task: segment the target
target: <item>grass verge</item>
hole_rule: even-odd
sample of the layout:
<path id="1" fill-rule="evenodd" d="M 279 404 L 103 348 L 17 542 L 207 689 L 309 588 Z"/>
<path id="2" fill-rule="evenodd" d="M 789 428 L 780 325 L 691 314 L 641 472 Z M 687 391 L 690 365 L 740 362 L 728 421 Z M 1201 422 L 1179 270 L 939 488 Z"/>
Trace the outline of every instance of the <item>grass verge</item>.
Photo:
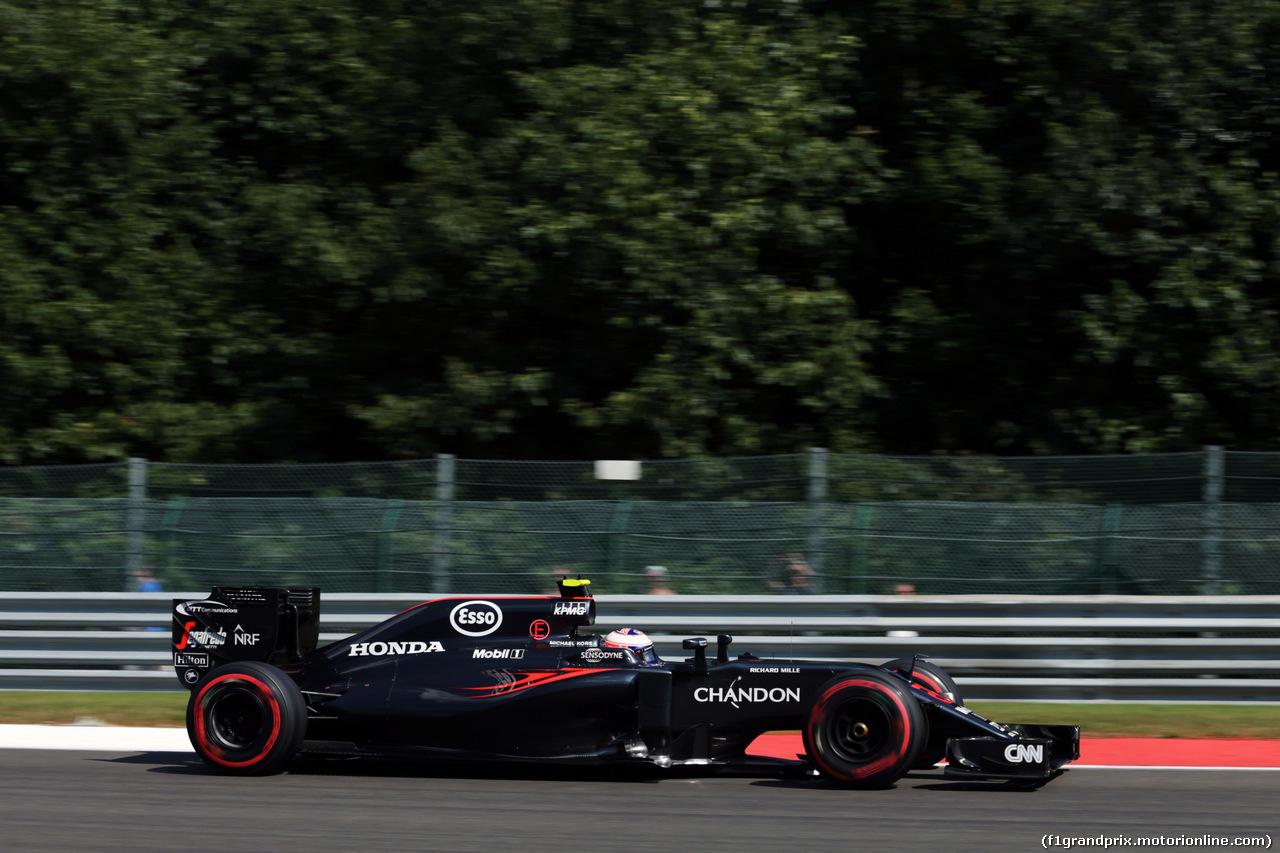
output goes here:
<path id="1" fill-rule="evenodd" d="M 1002 722 L 1056 723 L 1079 724 L 1084 737 L 1227 738 L 1264 739 L 1280 739 L 1280 714 L 1275 706 L 1261 705 L 1056 704 L 983 702 L 975 701 L 969 706 L 983 716 Z"/>
<path id="2" fill-rule="evenodd" d="M 184 726 L 187 692 L 91 691 L 0 691 L 0 724 L 64 724 L 87 720 L 122 726 Z"/>
<path id="3" fill-rule="evenodd" d="M 1046 704 L 974 701 L 969 706 L 978 713 L 1000 722 L 1064 723 L 1080 725 L 1085 737 L 1233 738 L 1280 739 L 1280 714 L 1275 706 L 1251 705 Z M 187 692 L 112 692 L 0 691 L 0 723 L 70 724 L 84 719 L 122 726 L 184 726 Z"/>

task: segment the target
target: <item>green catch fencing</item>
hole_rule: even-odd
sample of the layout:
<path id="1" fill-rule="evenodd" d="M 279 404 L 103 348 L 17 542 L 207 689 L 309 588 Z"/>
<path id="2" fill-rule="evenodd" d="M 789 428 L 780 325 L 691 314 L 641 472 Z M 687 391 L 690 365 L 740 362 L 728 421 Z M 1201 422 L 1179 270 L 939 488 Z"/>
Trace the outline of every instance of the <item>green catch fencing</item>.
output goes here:
<path id="1" fill-rule="evenodd" d="M 1208 449 L 1193 453 L 1089 457 L 894 457 L 837 454 L 818 449 L 790 455 L 627 463 L 466 460 L 448 456 L 405 462 L 292 465 L 203 465 L 152 463 L 137 459 L 118 464 L 0 468 L 0 591 L 127 591 L 152 578 L 169 591 L 254 583 L 319 585 L 329 592 L 546 593 L 556 572 L 592 578 L 597 593 L 645 593 L 647 565 L 666 566 L 668 586 L 681 593 L 730 594 L 787 592 L 786 564 L 802 563 L 812 572 L 804 591 L 846 594 L 1280 594 L 1280 455 Z"/>

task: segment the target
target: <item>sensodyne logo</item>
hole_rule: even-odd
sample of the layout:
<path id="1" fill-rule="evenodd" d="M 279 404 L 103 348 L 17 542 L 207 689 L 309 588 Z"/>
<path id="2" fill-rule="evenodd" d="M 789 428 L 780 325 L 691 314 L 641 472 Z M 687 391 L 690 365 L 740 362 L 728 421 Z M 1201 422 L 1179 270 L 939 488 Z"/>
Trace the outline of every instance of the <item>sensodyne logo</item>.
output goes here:
<path id="1" fill-rule="evenodd" d="M 768 702 L 779 703 L 800 701 L 800 688 L 737 687 L 740 676 L 728 688 L 711 687 L 700 687 L 695 690 L 694 699 L 698 702 L 727 702 L 739 709 L 739 703 L 759 703 Z"/>
<path id="2" fill-rule="evenodd" d="M 590 648 L 585 650 L 581 653 L 581 657 L 584 661 L 593 662 L 604 660 L 626 660 L 625 652 L 621 651 L 607 651 L 596 648 Z"/>
<path id="3" fill-rule="evenodd" d="M 501 609 L 491 602 L 480 600 L 474 600 L 461 603 L 454 607 L 450 614 L 450 624 L 459 633 L 474 637 L 486 636 L 496 631 L 503 621 L 503 615 Z"/>

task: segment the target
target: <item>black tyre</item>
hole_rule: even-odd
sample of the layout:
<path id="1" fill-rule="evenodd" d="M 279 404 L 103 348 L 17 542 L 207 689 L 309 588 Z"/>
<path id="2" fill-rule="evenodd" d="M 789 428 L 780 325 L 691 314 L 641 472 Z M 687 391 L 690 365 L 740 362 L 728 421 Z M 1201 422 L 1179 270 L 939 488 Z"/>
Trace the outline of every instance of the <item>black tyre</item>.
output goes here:
<path id="1" fill-rule="evenodd" d="M 958 705 L 963 705 L 963 698 L 957 684 L 944 669 L 927 661 L 908 658 L 898 658 L 880 665 L 883 669 L 900 672 L 904 677 L 910 671 L 912 681 L 928 690 L 951 699 Z M 945 757 L 948 735 L 943 732 L 932 731 L 918 760 L 912 769 L 925 769 L 933 767 Z"/>
<path id="2" fill-rule="evenodd" d="M 884 674 L 869 671 L 843 674 L 826 683 L 820 690 L 802 732 L 806 752 L 824 776 L 843 785 L 862 788 L 884 787 L 890 785 L 915 765 L 928 737 L 927 722 L 920 706 L 901 683 Z"/>
<path id="3" fill-rule="evenodd" d="M 282 671 L 264 663 L 245 661 L 230 663 L 214 669 L 192 691 L 188 704 L 186 721 L 190 741 L 202 759 L 220 772 L 238 775 L 263 775 L 277 772 L 284 768 L 301 746 L 305 734 L 307 718 L 305 703 L 297 684 Z"/>

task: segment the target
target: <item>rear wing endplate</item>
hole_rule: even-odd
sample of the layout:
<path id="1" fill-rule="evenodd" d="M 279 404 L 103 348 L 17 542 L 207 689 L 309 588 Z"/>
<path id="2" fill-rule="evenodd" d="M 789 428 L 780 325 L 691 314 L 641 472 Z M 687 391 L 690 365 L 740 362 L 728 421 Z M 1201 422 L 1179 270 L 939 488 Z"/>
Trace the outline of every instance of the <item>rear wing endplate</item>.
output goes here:
<path id="1" fill-rule="evenodd" d="M 207 598 L 195 600 L 173 599 L 172 649 L 175 672 L 184 687 L 191 688 L 212 668 L 230 661 L 252 660 L 269 663 L 288 671 L 297 669 L 304 657 L 316 648 L 319 636 L 320 588 L 242 587 L 215 587 Z"/>

